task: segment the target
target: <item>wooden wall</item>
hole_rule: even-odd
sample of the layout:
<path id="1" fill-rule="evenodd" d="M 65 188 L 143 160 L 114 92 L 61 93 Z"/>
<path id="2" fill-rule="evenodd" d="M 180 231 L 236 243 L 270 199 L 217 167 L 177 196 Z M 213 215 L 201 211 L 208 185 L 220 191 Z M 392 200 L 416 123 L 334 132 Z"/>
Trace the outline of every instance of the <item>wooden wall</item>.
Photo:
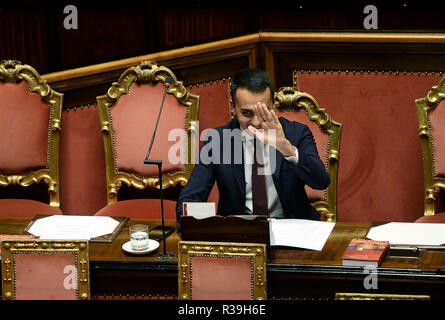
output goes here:
<path id="1" fill-rule="evenodd" d="M 365 31 L 363 21 L 366 16 L 362 9 L 371 1 L 336 1 L 328 3 L 305 0 L 287 0 L 263 4 L 257 1 L 227 0 L 223 2 L 194 0 L 186 1 L 149 1 L 135 0 L 128 2 L 61 0 L 56 2 L 23 0 L 18 2 L 4 0 L 0 5 L 0 59 L 16 59 L 33 66 L 42 74 L 71 69 L 136 56 L 184 47 L 264 31 L 317 32 L 321 31 L 352 32 Z M 445 5 L 438 1 L 372 1 L 378 10 L 378 29 L 372 32 L 445 32 L 445 24 L 442 10 Z M 63 20 L 69 15 L 63 11 L 66 5 L 75 5 L 78 13 L 78 29 L 65 29 Z"/>
<path id="2" fill-rule="evenodd" d="M 95 103 L 96 96 L 104 94 L 113 81 L 117 81 L 121 73 L 127 68 L 145 60 L 155 61 L 172 69 L 181 81 L 188 85 L 229 78 L 240 68 L 249 66 L 263 68 L 269 72 L 274 80 L 276 88 L 292 85 L 292 70 L 344 71 L 348 72 L 359 71 L 440 73 L 445 71 L 445 34 L 427 33 L 420 34 L 414 33 L 314 32 L 261 32 L 222 40 L 118 60 L 43 75 L 53 88 L 64 93 L 64 109 Z"/>

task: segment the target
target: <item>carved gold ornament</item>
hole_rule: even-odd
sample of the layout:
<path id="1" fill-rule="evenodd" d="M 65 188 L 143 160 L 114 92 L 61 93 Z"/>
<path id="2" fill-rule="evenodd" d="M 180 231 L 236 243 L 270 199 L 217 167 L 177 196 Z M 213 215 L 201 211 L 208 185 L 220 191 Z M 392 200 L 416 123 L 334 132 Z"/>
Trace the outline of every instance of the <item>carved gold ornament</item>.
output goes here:
<path id="1" fill-rule="evenodd" d="M 331 182 L 325 192 L 325 199 L 313 202 L 312 204 L 327 221 L 335 222 L 337 217 L 337 195 L 338 165 L 340 154 L 340 143 L 342 124 L 332 120 L 324 108 L 320 108 L 314 98 L 310 95 L 306 93 L 298 91 L 297 87 L 284 87 L 279 89 L 275 94 L 275 107 L 280 110 L 285 111 L 297 111 L 303 109 L 306 115 L 309 120 L 315 122 L 322 132 L 328 135 L 328 149 L 326 154 L 325 165 L 330 176 Z"/>
<path id="2" fill-rule="evenodd" d="M 186 141 L 190 141 L 190 144 L 184 147 L 187 152 L 187 159 L 183 171 L 167 173 L 162 177 L 162 188 L 164 189 L 179 183 L 184 186 L 187 183 L 194 166 L 194 162 L 193 158 L 199 145 L 196 142 L 199 135 L 197 122 L 198 118 L 199 97 L 188 92 L 181 81 L 178 81 L 175 75 L 167 67 L 159 66 L 153 62 L 145 61 L 127 69 L 120 77 L 118 81 L 112 84 L 105 95 L 97 97 L 97 101 L 99 109 L 101 122 L 101 130 L 103 135 L 106 161 L 107 191 L 108 204 L 116 202 L 119 188 L 124 184 L 128 186 L 140 189 L 151 188 L 160 188 L 160 184 L 158 176 L 145 177 L 139 176 L 134 173 L 119 171 L 116 164 L 115 146 L 113 136 L 113 124 L 110 112 L 110 107 L 117 103 L 121 96 L 129 93 L 131 85 L 136 82 L 142 84 L 153 85 L 159 82 L 164 83 L 167 77 L 172 77 L 173 81 L 168 89 L 167 93 L 172 95 L 187 109 L 187 115 L 185 120 L 184 127 L 187 137 Z"/>
<path id="3" fill-rule="evenodd" d="M 251 284 L 252 296 L 254 300 L 265 300 L 267 291 L 266 268 L 266 244 L 241 243 L 194 241 L 180 241 L 178 245 L 178 298 L 184 300 L 193 299 L 191 280 L 192 274 L 191 258 L 195 256 L 200 256 L 220 258 L 243 258 L 250 259 L 252 263 L 252 275 Z"/>
<path id="4" fill-rule="evenodd" d="M 22 81 L 26 82 L 30 91 L 38 94 L 42 100 L 48 104 L 50 109 L 49 115 L 48 132 L 48 143 L 47 164 L 46 168 L 28 172 L 25 174 L 16 174 L 4 175 L 0 173 L 0 186 L 18 185 L 26 187 L 34 183 L 38 183 L 42 181 L 48 185 L 48 190 L 50 201 L 50 205 L 58 207 L 60 205 L 59 194 L 59 138 L 61 130 L 61 115 L 63 94 L 56 92 L 43 80 L 35 69 L 30 66 L 15 60 L 4 60 L 0 62 L 0 81 L 8 83 L 18 83 Z"/>
<path id="5" fill-rule="evenodd" d="M 435 206 L 436 196 L 440 191 L 441 189 L 445 190 L 445 178 L 436 175 L 434 145 L 434 138 L 432 134 L 430 119 L 430 113 L 436 109 L 436 108 L 445 97 L 445 77 L 443 77 L 437 86 L 433 86 L 426 97 L 416 100 L 417 113 L 419 124 L 419 135 L 421 143 L 424 167 L 424 215 L 435 215 Z"/>

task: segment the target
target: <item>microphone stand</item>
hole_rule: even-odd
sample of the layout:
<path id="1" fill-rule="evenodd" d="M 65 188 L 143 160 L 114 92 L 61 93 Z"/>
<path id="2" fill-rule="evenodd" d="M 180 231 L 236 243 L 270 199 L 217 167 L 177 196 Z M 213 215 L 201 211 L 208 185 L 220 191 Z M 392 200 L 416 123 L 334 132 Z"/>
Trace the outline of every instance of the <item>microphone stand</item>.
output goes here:
<path id="1" fill-rule="evenodd" d="M 162 233 L 163 249 L 163 253 L 158 256 L 159 259 L 164 260 L 170 259 L 174 257 L 174 253 L 167 254 L 166 251 L 165 227 L 164 214 L 163 197 L 162 174 L 162 160 L 148 160 L 153 144 L 155 137 L 159 121 L 165 98 L 168 89 L 173 81 L 172 77 L 168 76 L 165 80 L 164 84 L 165 88 L 161 104 L 160 111 L 159 111 L 155 127 L 148 151 L 145 159 L 144 160 L 144 164 L 152 164 L 158 166 L 158 171 L 160 191 L 161 212 L 162 224 Z"/>

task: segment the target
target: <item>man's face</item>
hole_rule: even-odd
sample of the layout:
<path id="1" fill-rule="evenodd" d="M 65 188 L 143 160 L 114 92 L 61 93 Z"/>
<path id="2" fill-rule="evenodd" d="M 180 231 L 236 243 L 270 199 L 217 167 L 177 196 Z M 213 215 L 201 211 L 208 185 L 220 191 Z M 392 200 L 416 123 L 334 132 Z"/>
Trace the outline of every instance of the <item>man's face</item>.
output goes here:
<path id="1" fill-rule="evenodd" d="M 252 92 L 244 88 L 237 88 L 236 93 L 235 101 L 232 102 L 236 116 L 240 124 L 240 128 L 243 130 L 247 129 L 249 125 L 251 125 L 256 128 L 260 128 L 261 120 L 260 121 L 253 111 L 253 107 L 259 102 L 264 103 L 270 110 L 274 104 L 272 102 L 270 88 L 267 87 L 263 92 Z"/>

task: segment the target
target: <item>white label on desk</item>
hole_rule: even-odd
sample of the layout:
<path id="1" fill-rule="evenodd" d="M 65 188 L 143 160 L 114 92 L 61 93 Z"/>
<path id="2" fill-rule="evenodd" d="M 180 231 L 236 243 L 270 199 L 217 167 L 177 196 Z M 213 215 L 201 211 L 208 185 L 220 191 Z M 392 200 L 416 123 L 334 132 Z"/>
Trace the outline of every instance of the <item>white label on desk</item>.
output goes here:
<path id="1" fill-rule="evenodd" d="M 184 202 L 183 205 L 183 214 L 187 216 L 192 216 L 196 218 L 197 219 L 201 219 L 213 216 L 217 215 L 216 214 L 215 203 L 213 202 Z"/>

